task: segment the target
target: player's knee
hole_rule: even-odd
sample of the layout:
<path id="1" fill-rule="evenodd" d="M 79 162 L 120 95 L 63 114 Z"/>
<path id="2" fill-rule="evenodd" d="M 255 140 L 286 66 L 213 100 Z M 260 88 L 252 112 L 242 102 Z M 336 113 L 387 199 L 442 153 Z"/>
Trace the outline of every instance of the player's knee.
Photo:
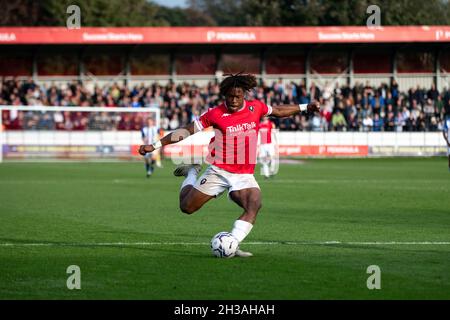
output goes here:
<path id="1" fill-rule="evenodd" d="M 251 204 L 250 206 L 252 211 L 254 211 L 258 212 L 262 207 L 261 198 L 258 196 L 254 196 L 256 197 L 252 197 L 250 202 Z"/>
<path id="2" fill-rule="evenodd" d="M 262 207 L 262 204 L 261 203 L 257 203 L 252 209 L 251 211 L 254 212 L 255 217 L 256 216 Z"/>
<path id="3" fill-rule="evenodd" d="M 260 200 L 259 203 L 257 205 L 257 211 L 258 211 L 262 208 L 262 204 Z"/>

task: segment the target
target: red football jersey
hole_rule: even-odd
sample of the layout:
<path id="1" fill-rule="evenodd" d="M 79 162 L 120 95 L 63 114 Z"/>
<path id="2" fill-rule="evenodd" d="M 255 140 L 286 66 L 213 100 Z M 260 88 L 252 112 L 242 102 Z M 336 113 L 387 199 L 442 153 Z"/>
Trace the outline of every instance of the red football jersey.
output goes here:
<path id="1" fill-rule="evenodd" d="M 268 144 L 272 143 L 272 132 L 273 124 L 269 119 L 268 121 L 260 123 L 259 129 L 260 131 L 261 140 L 260 141 L 261 144 Z"/>
<path id="2" fill-rule="evenodd" d="M 194 121 L 199 130 L 212 126 L 215 130 L 215 135 L 211 140 L 208 148 L 209 152 L 207 162 L 232 173 L 253 174 L 256 163 L 257 140 L 260 120 L 263 116 L 268 115 L 272 112 L 272 108 L 257 100 L 249 101 L 245 100 L 244 105 L 240 110 L 233 113 L 229 113 L 225 103 L 210 109 L 200 116 L 199 120 Z"/>

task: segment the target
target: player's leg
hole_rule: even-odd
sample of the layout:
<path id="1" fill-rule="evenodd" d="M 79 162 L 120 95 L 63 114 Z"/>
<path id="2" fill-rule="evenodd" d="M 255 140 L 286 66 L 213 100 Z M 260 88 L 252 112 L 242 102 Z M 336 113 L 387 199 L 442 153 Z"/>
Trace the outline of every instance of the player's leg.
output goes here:
<path id="1" fill-rule="evenodd" d="M 238 219 L 234 223 L 231 233 L 237 238 L 240 244 L 245 239 L 252 229 L 261 206 L 261 194 L 259 186 L 252 174 L 228 174 L 227 178 L 231 186 L 229 194 L 230 199 L 239 205 L 244 211 Z M 249 252 L 244 252 L 239 248 L 236 252 L 236 256 L 241 257 L 249 257 L 253 255 Z"/>
<path id="2" fill-rule="evenodd" d="M 150 153 L 149 153 L 144 156 L 145 165 L 146 175 L 148 179 L 151 176 L 152 172 L 152 167 L 151 165 L 152 157 Z"/>
<path id="3" fill-rule="evenodd" d="M 150 163 L 150 170 L 152 174 L 154 171 L 155 160 L 154 157 L 152 157 Z"/>
<path id="4" fill-rule="evenodd" d="M 158 168 L 162 168 L 161 158 L 161 154 L 160 149 L 156 149 L 158 150 L 155 150 L 155 157 L 156 165 Z"/>
<path id="5" fill-rule="evenodd" d="M 245 239 L 252 229 L 259 211 L 261 208 L 261 193 L 259 188 L 248 188 L 246 189 L 238 190 L 230 192 L 230 198 L 241 207 L 245 210 L 241 215 L 235 222 L 232 229 L 231 233 L 237 238 L 240 243 Z M 238 249 L 235 256 L 245 257 L 249 257 L 253 255 L 249 252 L 247 252 Z"/>
<path id="6" fill-rule="evenodd" d="M 447 149 L 448 163 L 448 168 L 450 172 L 450 146 L 448 146 Z"/>
<path id="7" fill-rule="evenodd" d="M 274 168 L 274 162 L 271 156 L 270 158 L 269 156 L 268 161 L 269 173 L 269 177 L 270 177 L 274 175 L 274 171 L 273 166 Z"/>
<path id="8" fill-rule="evenodd" d="M 262 160 L 263 172 L 264 177 L 267 179 L 270 177 L 270 166 L 269 168 L 270 163 L 270 159 L 267 153 L 266 152 L 263 156 Z"/>
<path id="9" fill-rule="evenodd" d="M 192 185 L 187 185 L 181 189 L 180 194 L 180 208 L 182 212 L 187 214 L 191 214 L 199 210 L 205 203 L 214 198 L 215 197 L 204 193 L 198 190 Z"/>
<path id="10" fill-rule="evenodd" d="M 275 145 L 271 143 L 269 152 L 270 164 L 270 175 L 273 176 L 276 174 L 277 170 L 277 166 L 278 164 L 277 159 L 275 156 Z"/>
<path id="11" fill-rule="evenodd" d="M 263 175 L 266 179 L 269 178 L 270 174 L 269 163 L 269 159 L 266 147 L 264 144 L 260 146 L 260 153 L 261 151 L 260 159 L 262 167 L 262 171 Z"/>
<path id="12" fill-rule="evenodd" d="M 257 215 L 261 207 L 261 193 L 259 188 L 245 188 L 247 189 L 238 190 L 230 192 L 230 198 L 242 208 L 245 210 L 237 220 L 245 221 L 253 225 L 255 223 Z"/>
<path id="13" fill-rule="evenodd" d="M 448 165 L 448 169 L 450 173 L 450 146 L 448 146 L 447 149 Z"/>
<path id="14" fill-rule="evenodd" d="M 209 200 L 216 197 L 216 195 L 223 191 L 226 186 L 222 184 L 220 180 L 218 182 L 214 171 L 209 167 L 205 172 L 200 179 L 197 179 L 197 175 L 201 169 L 201 165 L 180 165 L 175 169 L 174 174 L 176 176 L 185 176 L 185 178 L 180 189 L 180 207 L 181 211 L 187 214 L 192 214 L 201 208 Z"/>
<path id="15" fill-rule="evenodd" d="M 265 178 L 265 179 L 269 178 L 270 175 L 269 160 L 267 157 L 265 157 L 261 159 L 263 175 Z"/>

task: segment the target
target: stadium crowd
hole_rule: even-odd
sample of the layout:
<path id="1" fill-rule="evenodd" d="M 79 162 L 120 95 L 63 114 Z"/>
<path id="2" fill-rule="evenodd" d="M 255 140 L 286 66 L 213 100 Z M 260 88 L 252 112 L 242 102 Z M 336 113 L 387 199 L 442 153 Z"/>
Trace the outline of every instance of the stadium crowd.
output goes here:
<path id="1" fill-rule="evenodd" d="M 0 105 L 27 105 L 54 106 L 56 111 L 51 113 L 21 112 L 3 112 L 3 124 L 6 129 L 13 130 L 31 129 L 66 130 L 139 130 L 144 123 L 143 114 L 66 112 L 57 111 L 58 106 L 83 106 L 130 107 L 134 108 L 159 107 L 161 111 L 161 128 L 168 130 L 175 129 L 192 121 L 208 108 L 217 105 L 220 101 L 218 84 L 211 82 L 204 86 L 198 86 L 194 83 L 160 85 L 156 83 L 131 87 L 115 83 L 104 87 L 96 86 L 91 90 L 80 82 L 75 82 L 62 86 L 41 86 L 30 79 L 25 81 L 11 80 L 1 80 L 0 85 Z M 386 84 L 377 87 L 366 84 L 357 83 L 353 87 L 339 86 L 320 88 L 313 83 L 307 89 L 303 83 L 285 83 L 281 79 L 269 84 L 263 83 L 250 94 L 250 99 L 259 99 L 270 105 L 307 103 L 313 99 L 320 100 L 322 107 L 321 113 L 310 116 L 300 115 L 284 119 L 273 120 L 279 130 L 323 131 L 436 131 L 442 129 L 445 117 L 450 115 L 450 89 L 440 93 L 434 86 L 426 89 L 418 86 L 402 92 L 395 80 L 390 85 Z"/>

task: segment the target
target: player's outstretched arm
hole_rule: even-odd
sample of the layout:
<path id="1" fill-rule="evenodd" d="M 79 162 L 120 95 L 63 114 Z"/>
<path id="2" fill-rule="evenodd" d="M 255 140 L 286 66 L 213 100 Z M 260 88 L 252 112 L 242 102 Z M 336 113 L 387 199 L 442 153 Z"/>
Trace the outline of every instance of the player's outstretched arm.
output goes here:
<path id="1" fill-rule="evenodd" d="M 153 144 L 147 145 L 141 145 L 138 152 L 142 155 L 152 152 L 156 149 L 166 145 L 173 144 L 185 139 L 198 131 L 194 121 L 186 126 L 177 129 L 171 133 L 165 136 L 159 141 Z"/>
<path id="2" fill-rule="evenodd" d="M 273 106 L 272 109 L 272 113 L 269 115 L 279 118 L 288 117 L 299 113 L 305 111 L 309 113 L 312 113 L 320 111 L 320 106 L 319 102 L 315 101 L 313 101 L 308 104 L 292 105 L 285 105 Z"/>

